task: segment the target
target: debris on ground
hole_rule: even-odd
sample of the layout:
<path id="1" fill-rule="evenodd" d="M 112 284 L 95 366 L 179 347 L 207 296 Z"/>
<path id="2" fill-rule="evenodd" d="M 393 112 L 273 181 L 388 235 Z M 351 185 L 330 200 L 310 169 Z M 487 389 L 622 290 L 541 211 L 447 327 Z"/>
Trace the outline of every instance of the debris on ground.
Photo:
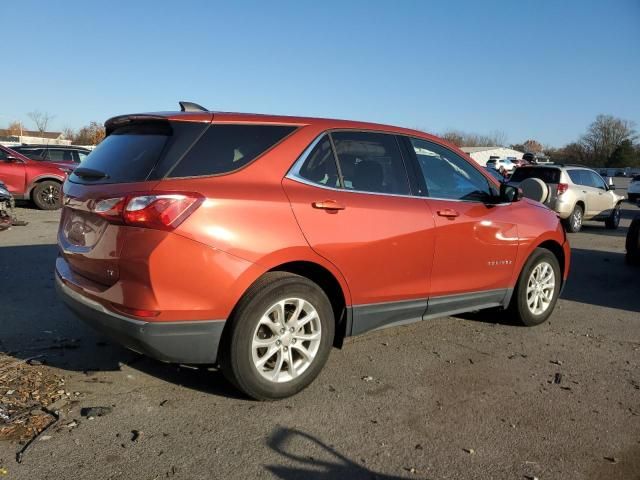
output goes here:
<path id="1" fill-rule="evenodd" d="M 611 463 L 618 463 L 618 459 L 616 457 L 606 456 L 603 458 Z"/>
<path id="2" fill-rule="evenodd" d="M 132 442 L 136 442 L 141 439 L 144 433 L 142 431 L 136 430 L 132 430 L 131 433 L 131 440 Z"/>
<path id="3" fill-rule="evenodd" d="M 464 448 L 463 450 L 467 453 L 472 455 L 475 454 L 475 450 L 471 448 Z"/>
<path id="4" fill-rule="evenodd" d="M 47 406 L 56 402 L 64 393 L 64 379 L 54 374 L 45 366 L 33 361 L 38 357 L 20 360 L 0 352 L 0 440 L 29 440 L 38 435 L 55 420 L 55 416 L 44 410 Z"/>
<path id="5" fill-rule="evenodd" d="M 362 380 L 366 382 L 368 382 L 373 381 L 373 377 L 368 375 L 366 376 L 361 377 Z"/>
<path id="6" fill-rule="evenodd" d="M 554 379 L 553 383 L 556 384 L 560 384 L 562 380 L 562 374 L 558 373 L 556 373 L 554 377 Z"/>
<path id="7" fill-rule="evenodd" d="M 112 411 L 112 407 L 106 406 L 98 406 L 94 407 L 86 407 L 82 408 L 80 412 L 81 416 L 90 418 L 91 417 L 101 417 L 110 414 Z"/>

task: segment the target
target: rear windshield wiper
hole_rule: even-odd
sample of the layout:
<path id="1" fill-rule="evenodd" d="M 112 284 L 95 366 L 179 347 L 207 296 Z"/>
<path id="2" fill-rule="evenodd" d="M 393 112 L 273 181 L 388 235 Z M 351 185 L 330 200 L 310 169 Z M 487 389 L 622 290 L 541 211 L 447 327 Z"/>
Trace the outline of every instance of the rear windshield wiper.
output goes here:
<path id="1" fill-rule="evenodd" d="M 101 171 L 89 168 L 83 167 L 79 167 L 72 172 L 77 176 L 78 176 L 84 179 L 90 179 L 97 180 L 107 178 L 109 177 L 109 175 Z"/>

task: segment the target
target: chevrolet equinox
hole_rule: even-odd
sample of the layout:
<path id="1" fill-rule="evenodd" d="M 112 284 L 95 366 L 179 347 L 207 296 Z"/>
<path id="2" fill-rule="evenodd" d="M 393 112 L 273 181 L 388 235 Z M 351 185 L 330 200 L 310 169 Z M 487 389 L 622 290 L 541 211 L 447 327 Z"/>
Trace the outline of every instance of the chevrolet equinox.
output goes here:
<path id="1" fill-rule="evenodd" d="M 181 102 L 181 112 L 123 115 L 106 121 L 106 138 L 69 177 L 64 186 L 64 202 L 58 238 L 60 254 L 56 261 L 56 286 L 65 303 L 83 320 L 130 349 L 166 362 L 219 365 L 226 377 L 248 396 L 262 400 L 288 397 L 310 384 L 323 368 L 332 346 L 341 346 L 343 338 L 386 327 L 489 308 L 527 325 L 539 325 L 550 316 L 569 271 L 570 249 L 557 215 L 542 204 L 521 197 L 519 189 L 498 182 L 455 146 L 423 132 L 383 125 L 341 120 L 210 112 L 193 103 Z"/>

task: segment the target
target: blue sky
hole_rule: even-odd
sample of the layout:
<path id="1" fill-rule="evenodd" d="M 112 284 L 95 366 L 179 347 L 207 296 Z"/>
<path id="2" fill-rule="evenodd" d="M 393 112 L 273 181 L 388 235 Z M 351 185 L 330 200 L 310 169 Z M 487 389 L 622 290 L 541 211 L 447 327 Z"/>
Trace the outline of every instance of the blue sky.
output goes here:
<path id="1" fill-rule="evenodd" d="M 75 127 L 123 113 L 175 109 L 179 100 L 197 101 L 210 109 L 349 118 L 419 128 L 435 133 L 454 128 L 479 133 L 503 131 L 511 144 L 533 138 L 555 147 L 576 139 L 599 113 L 610 114 L 640 123 L 640 0 L 580 1 L 292 1 L 219 2 L 207 1 L 18 1 L 2 5 L 5 68 L 0 78 L 0 127 L 17 118 L 31 125 L 26 113 L 38 109 L 55 115 L 51 128 Z"/>

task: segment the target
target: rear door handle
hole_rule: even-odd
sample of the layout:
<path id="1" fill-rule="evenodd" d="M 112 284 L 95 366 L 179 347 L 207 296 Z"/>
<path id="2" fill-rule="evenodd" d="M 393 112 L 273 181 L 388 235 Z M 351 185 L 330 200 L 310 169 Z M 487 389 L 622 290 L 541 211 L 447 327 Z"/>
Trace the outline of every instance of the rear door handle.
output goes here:
<path id="1" fill-rule="evenodd" d="M 454 218 L 459 216 L 459 212 L 456 211 L 452 209 L 445 209 L 443 210 L 438 210 L 437 213 L 440 217 L 441 216 L 449 218 Z"/>
<path id="2" fill-rule="evenodd" d="M 342 204 L 336 201 L 332 200 L 326 200 L 322 201 L 312 202 L 312 207 L 318 209 L 322 209 L 332 211 L 344 210 L 346 207 Z"/>

